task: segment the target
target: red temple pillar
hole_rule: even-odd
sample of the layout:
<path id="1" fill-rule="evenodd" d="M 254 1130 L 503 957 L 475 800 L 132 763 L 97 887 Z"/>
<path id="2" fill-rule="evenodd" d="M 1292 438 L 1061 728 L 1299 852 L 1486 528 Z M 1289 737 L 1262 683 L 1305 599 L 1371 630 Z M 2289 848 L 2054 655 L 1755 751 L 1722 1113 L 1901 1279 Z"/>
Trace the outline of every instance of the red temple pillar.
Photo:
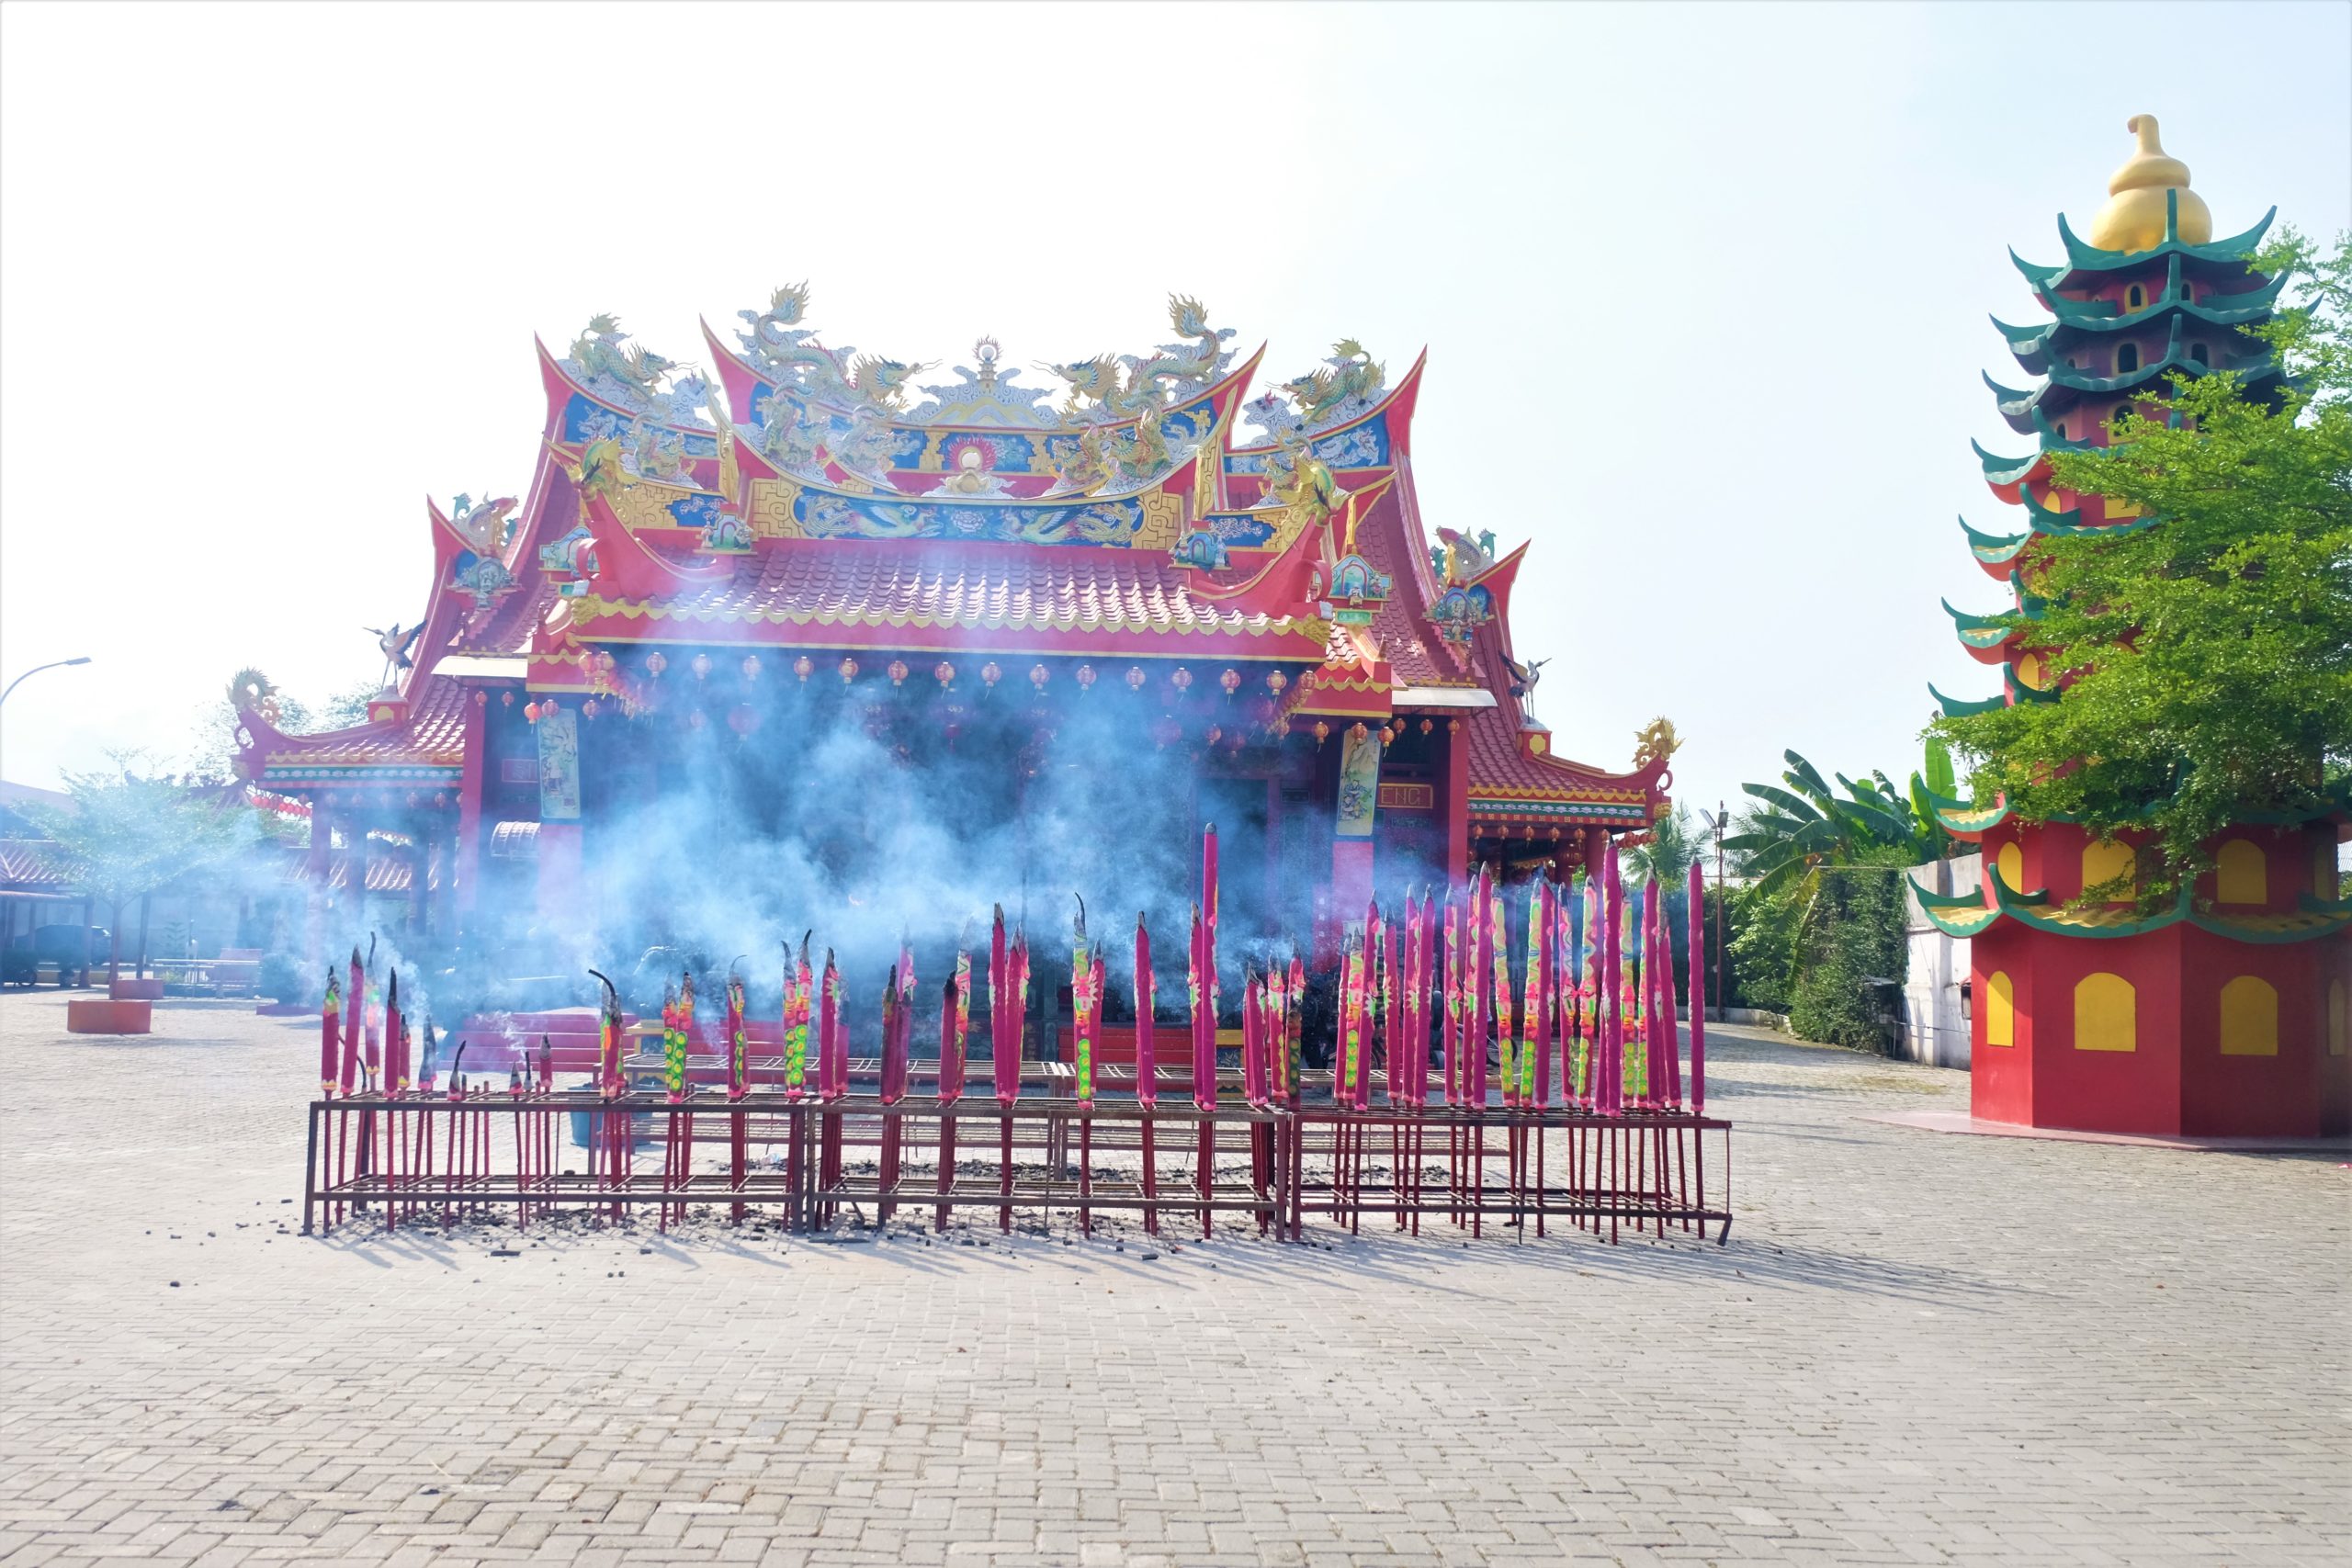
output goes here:
<path id="1" fill-rule="evenodd" d="M 486 705 L 479 690 L 464 709 L 463 767 L 458 800 L 458 826 L 453 874 L 456 886 L 455 906 L 460 928 L 476 906 L 479 889 L 481 821 L 486 762 Z"/>
<path id="2" fill-rule="evenodd" d="M 1447 721 L 1446 767 L 1440 811 L 1446 833 L 1445 873 L 1449 887 L 1465 884 L 1469 874 L 1471 829 L 1469 791 L 1469 748 L 1467 733 L 1459 718 Z"/>

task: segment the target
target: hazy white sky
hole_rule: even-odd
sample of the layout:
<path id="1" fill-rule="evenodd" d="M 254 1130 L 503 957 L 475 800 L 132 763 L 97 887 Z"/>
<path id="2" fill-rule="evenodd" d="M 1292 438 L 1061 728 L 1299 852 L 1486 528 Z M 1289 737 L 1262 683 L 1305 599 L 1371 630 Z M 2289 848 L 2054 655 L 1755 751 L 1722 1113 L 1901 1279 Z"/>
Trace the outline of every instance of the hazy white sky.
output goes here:
<path id="1" fill-rule="evenodd" d="M 1537 705 L 1566 756 L 1625 767 L 1637 725 L 1662 712 L 1685 734 L 1677 795 L 1704 805 L 1776 772 L 1785 744 L 1829 767 L 1908 775 L 1930 681 L 1961 694 L 1991 690 L 1936 604 L 1995 605 L 1951 520 L 2001 524 L 1967 442 L 2018 452 L 1978 373 L 2018 374 L 1984 318 L 2035 310 L 2004 249 L 2053 260 L 2057 211 L 2089 217 L 2147 110 L 2229 233 L 2265 209 L 2320 235 L 2352 224 L 2352 9 L 2341 5 L 1270 7 L 41 6 L 9 4 L 0 21 L 0 677 L 73 653 L 97 662 L 38 676 L 6 704 L 0 767 L 40 785 L 125 743 L 175 753 L 242 664 L 314 701 L 379 668 L 365 626 L 417 617 L 429 584 L 424 496 L 521 491 L 543 410 L 529 335 L 561 344 L 598 309 L 677 359 L 702 358 L 696 315 L 726 324 L 778 282 L 809 277 L 825 336 L 907 359 L 960 359 L 985 331 L 1016 361 L 1138 350 L 1165 337 L 1164 295 L 1193 292 L 1286 378 L 1354 334 L 1397 372 L 1431 349 L 1415 436 L 1428 520 L 1535 542 L 1514 605 L 1521 656 L 1555 657 Z"/>

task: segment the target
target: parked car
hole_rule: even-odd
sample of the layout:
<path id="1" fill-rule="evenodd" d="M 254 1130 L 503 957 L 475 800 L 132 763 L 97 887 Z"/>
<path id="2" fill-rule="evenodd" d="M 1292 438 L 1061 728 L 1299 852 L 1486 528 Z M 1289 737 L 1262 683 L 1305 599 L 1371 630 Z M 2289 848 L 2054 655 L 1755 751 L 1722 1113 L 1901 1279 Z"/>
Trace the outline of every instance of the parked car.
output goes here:
<path id="1" fill-rule="evenodd" d="M 42 968 L 51 967 L 56 985 L 87 984 L 87 972 L 105 964 L 112 938 L 107 929 L 73 925 L 49 925 L 17 935 L 0 957 L 0 983 L 23 986 L 38 985 Z"/>

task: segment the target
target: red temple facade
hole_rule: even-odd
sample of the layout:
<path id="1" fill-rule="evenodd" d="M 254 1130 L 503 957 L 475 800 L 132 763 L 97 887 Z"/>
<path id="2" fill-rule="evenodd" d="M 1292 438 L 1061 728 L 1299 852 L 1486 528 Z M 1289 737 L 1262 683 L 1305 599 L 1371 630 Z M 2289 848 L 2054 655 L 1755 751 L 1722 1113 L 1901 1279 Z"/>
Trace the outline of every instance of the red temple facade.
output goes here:
<path id="1" fill-rule="evenodd" d="M 240 694 L 242 770 L 256 784 L 313 803 L 315 859 L 378 830 L 410 847 L 416 925 L 437 939 L 488 932 L 490 909 L 516 929 L 603 904 L 626 879 L 642 824 L 690 796 L 748 839 L 790 838 L 842 886 L 877 843 L 875 818 L 938 820 L 944 846 L 1001 840 L 1048 871 L 1058 850 L 1036 826 L 1050 791 L 1057 833 L 1080 826 L 1117 856 L 1216 822 L 1228 848 L 1229 908 L 1275 931 L 1328 932 L 1339 912 L 1423 882 L 1459 883 L 1474 862 L 1566 871 L 1593 856 L 1605 835 L 1645 830 L 1667 805 L 1670 726 L 1619 773 L 1559 759 L 1526 700 L 1541 671 L 1515 658 L 1509 616 L 1524 547 L 1498 553 L 1491 533 L 1429 527 L 1422 518 L 1410 439 L 1426 356 L 1395 378 L 1351 341 L 1309 375 L 1248 400 L 1263 352 L 1238 357 L 1195 302 L 1170 301 L 1178 342 L 1149 354 L 1046 367 L 1059 385 L 1027 387 L 986 338 L 944 385 L 914 386 L 924 367 L 826 348 L 804 322 L 806 288 L 781 289 L 728 341 L 705 324 L 715 375 L 683 375 L 599 316 L 564 355 L 538 348 L 547 416 L 525 494 L 428 506 L 433 571 L 420 624 L 384 637 L 395 670 L 364 726 L 325 734 L 284 734 L 259 683 Z M 847 782 L 828 770 L 830 737 L 879 765 Z"/>
<path id="2" fill-rule="evenodd" d="M 2206 845 L 2213 863 L 2171 909 L 2148 914 L 2132 896 L 2134 860 L 2148 836 L 2127 831 L 2103 841 L 2074 822 L 2025 820 L 2000 801 L 1983 807 L 1938 801 L 1944 827 L 1980 846 L 1985 862 L 1980 892 L 1917 895 L 1929 920 L 1971 942 L 1973 1108 L 1980 1119 L 2127 1134 L 2308 1136 L 2352 1130 L 2352 1056 L 2346 1009 L 2352 973 L 2352 905 L 2338 896 L 2337 849 L 2344 810 L 2290 819 L 2248 815 Z M 2010 427 L 2039 438 L 2037 452 L 2015 460 L 1977 450 L 1995 495 L 2023 511 L 2024 532 L 2002 536 L 1964 528 L 1971 551 L 1987 574 L 2008 584 L 2024 621 L 1951 610 L 1964 647 L 2004 674 L 2004 694 L 1973 704 L 1937 695 L 1948 713 L 2062 699 L 2065 681 L 2033 645 L 2034 559 L 2040 539 L 2163 525 L 2104 498 L 2056 487 L 2047 454 L 2105 446 L 2127 410 L 2159 418 L 2169 376 L 2230 368 L 2256 398 L 2276 385 L 2280 367 L 2238 327 L 2267 319 L 2285 279 L 2256 274 L 2246 261 L 2272 220 L 2220 241 L 2184 166 L 2162 152 L 2152 117 L 2138 118 L 2139 153 L 2118 172 L 2087 242 L 2059 220 L 2067 260 L 2052 266 L 2017 263 L 2050 319 L 2024 326 L 1996 322 L 2024 369 L 2042 378 L 2029 391 L 1992 385 Z"/>

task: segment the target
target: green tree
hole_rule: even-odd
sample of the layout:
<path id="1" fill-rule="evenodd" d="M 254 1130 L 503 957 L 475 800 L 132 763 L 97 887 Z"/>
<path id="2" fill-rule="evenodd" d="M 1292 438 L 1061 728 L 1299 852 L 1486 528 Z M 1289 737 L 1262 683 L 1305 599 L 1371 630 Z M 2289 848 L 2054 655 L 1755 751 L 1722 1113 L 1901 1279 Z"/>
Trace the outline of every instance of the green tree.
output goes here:
<path id="1" fill-rule="evenodd" d="M 2156 520 L 2152 526 L 2036 540 L 2025 570 L 2040 618 L 2011 617 L 2065 682 L 2062 698 L 1938 720 L 1929 728 L 1969 759 L 1980 799 L 2000 791 L 2025 818 L 2075 819 L 2096 832 L 2152 829 L 2161 853 L 2143 868 L 2142 897 L 2166 905 L 2206 862 L 2204 844 L 2223 826 L 2250 813 L 2316 813 L 2340 792 L 2352 754 L 2352 237 L 2321 256 L 2291 231 L 2254 265 L 2297 272 L 2297 303 L 2251 333 L 2282 358 L 2290 378 L 2275 396 L 2247 397 L 2234 372 L 2172 376 L 2169 400 L 2116 421 L 2108 447 L 2052 456 L 2057 485 L 2131 503 Z"/>
<path id="2" fill-rule="evenodd" d="M 185 874 L 224 859 L 253 840 L 257 830 L 250 808 L 224 804 L 216 793 L 135 772 L 137 758 L 117 754 L 113 770 L 63 774 L 71 804 L 31 813 L 59 846 L 68 866 L 72 889 L 108 910 L 110 981 L 119 975 L 123 910 Z"/>
<path id="3" fill-rule="evenodd" d="M 1626 848 L 1620 857 L 1624 876 L 1636 887 L 1657 879 L 1668 891 L 1683 887 L 1691 863 L 1701 858 L 1707 847 L 1694 831 L 1689 807 L 1677 804 L 1668 816 L 1657 820 L 1649 830 L 1646 842 Z"/>
<path id="4" fill-rule="evenodd" d="M 1859 784 L 1841 773 L 1835 775 L 1843 796 L 1831 788 L 1809 760 L 1790 750 L 1781 785 L 1745 784 L 1741 788 L 1762 804 L 1742 813 L 1736 825 L 1739 830 L 1724 840 L 1724 848 L 1739 856 L 1742 872 L 1758 879 L 1758 889 L 1768 894 L 1793 882 L 1810 894 L 1818 891 L 1824 868 L 1859 863 L 1913 863 L 1940 856 L 1945 836 L 1931 816 L 1894 787 L 1882 772 Z"/>

